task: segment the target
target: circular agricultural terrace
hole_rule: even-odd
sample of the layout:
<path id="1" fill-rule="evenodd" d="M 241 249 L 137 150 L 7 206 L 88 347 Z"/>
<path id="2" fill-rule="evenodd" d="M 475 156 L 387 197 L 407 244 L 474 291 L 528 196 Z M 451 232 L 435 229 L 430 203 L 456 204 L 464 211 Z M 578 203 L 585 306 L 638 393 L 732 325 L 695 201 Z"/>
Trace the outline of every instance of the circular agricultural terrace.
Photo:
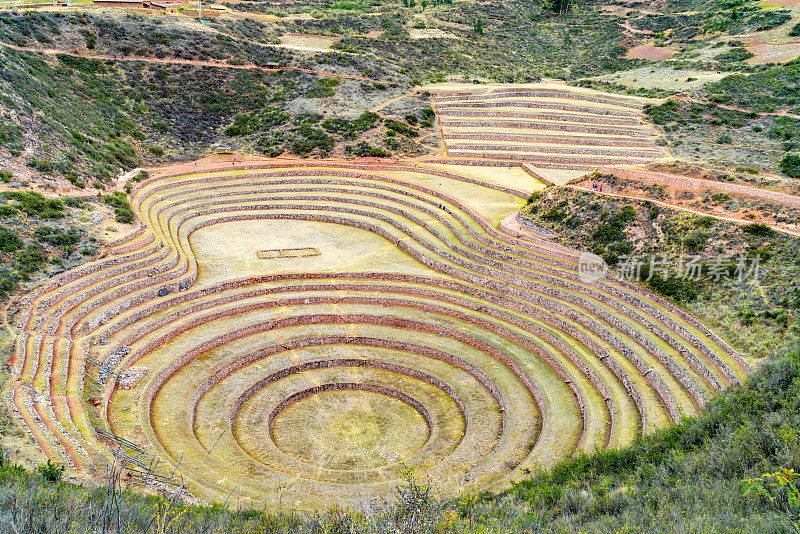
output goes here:
<path id="1" fill-rule="evenodd" d="M 142 224 L 132 235 L 110 245 L 104 258 L 58 277 L 25 298 L 13 368 L 16 379 L 9 400 L 47 456 L 70 465 L 76 473 L 97 473 L 113 451 L 141 483 L 155 484 L 146 463 L 157 458 L 157 473 L 180 476 L 194 495 L 207 500 L 279 504 L 307 509 L 352 504 L 393 491 L 401 462 L 449 493 L 468 487 L 500 487 L 529 468 L 546 467 L 577 452 L 623 446 L 639 435 L 696 412 L 710 395 L 747 375 L 745 362 L 707 328 L 665 300 L 623 283 L 605 280 L 589 285 L 578 280 L 576 253 L 548 242 L 513 238 L 495 229 L 498 221 L 522 205 L 526 192 L 431 168 L 384 165 L 265 163 L 242 168 L 154 177 L 137 185 L 131 203 Z"/>

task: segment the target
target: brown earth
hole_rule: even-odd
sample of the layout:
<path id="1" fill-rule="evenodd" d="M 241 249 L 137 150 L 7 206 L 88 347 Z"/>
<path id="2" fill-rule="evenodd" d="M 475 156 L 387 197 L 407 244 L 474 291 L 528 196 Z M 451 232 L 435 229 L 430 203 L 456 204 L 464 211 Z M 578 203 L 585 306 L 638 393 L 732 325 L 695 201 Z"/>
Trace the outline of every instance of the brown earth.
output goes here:
<path id="1" fill-rule="evenodd" d="M 655 46 L 647 44 L 648 45 L 640 45 L 629 49 L 625 55 L 626 58 L 633 59 L 643 59 L 657 61 L 669 59 L 675 52 L 669 49 Z"/>

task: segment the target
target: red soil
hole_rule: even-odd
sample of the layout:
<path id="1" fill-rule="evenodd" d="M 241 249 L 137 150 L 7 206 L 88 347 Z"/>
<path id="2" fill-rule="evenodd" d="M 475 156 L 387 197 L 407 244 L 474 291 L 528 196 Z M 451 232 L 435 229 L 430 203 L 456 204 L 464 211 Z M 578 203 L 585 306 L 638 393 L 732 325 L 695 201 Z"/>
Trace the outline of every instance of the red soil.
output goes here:
<path id="1" fill-rule="evenodd" d="M 666 48 L 653 46 L 654 45 L 641 45 L 629 49 L 624 57 L 631 59 L 645 59 L 655 61 L 665 60 L 671 57 L 675 52 Z"/>

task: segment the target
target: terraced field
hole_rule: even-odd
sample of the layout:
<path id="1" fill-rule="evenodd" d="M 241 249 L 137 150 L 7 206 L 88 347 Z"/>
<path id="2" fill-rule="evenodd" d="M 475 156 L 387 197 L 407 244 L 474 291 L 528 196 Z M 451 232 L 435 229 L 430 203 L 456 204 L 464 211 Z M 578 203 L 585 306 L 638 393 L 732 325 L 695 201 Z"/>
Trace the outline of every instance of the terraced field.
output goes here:
<path id="1" fill-rule="evenodd" d="M 513 238 L 495 229 L 497 222 L 520 207 L 534 185 L 523 191 L 430 167 L 294 163 L 286 162 L 199 173 L 158 174 L 136 186 L 131 203 L 142 224 L 134 234 L 110 245 L 102 259 L 59 276 L 24 298 L 11 385 L 4 396 L 50 459 L 68 463 L 74 473 L 97 473 L 108 454 L 118 455 L 136 483 L 158 486 L 173 472 L 200 498 L 241 504 L 266 502 L 301 508 L 354 505 L 384 495 L 396 484 L 401 461 L 449 493 L 465 487 L 498 487 L 528 468 L 547 466 L 580 450 L 622 446 L 638 435 L 697 411 L 711 394 L 747 375 L 747 364 L 707 328 L 665 300 L 618 281 L 581 282 L 577 274 L 577 253 L 548 242 Z"/>
<path id="2" fill-rule="evenodd" d="M 444 90 L 435 92 L 435 100 L 448 158 L 485 166 L 488 160 L 516 165 L 525 162 L 539 169 L 590 172 L 600 164 L 611 165 L 642 164 L 666 156 L 655 144 L 655 132 L 641 120 L 644 99 L 615 95 L 551 84 L 538 84 L 516 87 L 507 86 L 477 90 Z"/>

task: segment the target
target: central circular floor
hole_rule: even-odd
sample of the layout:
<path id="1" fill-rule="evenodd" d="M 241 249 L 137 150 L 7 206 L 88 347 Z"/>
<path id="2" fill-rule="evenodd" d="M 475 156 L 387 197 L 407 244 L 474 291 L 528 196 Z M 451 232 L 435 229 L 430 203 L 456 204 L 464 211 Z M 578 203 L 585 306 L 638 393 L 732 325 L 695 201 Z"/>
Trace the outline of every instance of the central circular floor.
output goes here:
<path id="1" fill-rule="evenodd" d="M 346 470 L 378 468 L 412 456 L 423 447 L 429 437 L 429 428 L 423 416 L 412 406 L 400 400 L 384 394 L 368 391 L 348 390 L 344 391 L 323 391 L 293 403 L 275 417 L 272 430 L 276 446 L 285 453 L 329 469 Z"/>

